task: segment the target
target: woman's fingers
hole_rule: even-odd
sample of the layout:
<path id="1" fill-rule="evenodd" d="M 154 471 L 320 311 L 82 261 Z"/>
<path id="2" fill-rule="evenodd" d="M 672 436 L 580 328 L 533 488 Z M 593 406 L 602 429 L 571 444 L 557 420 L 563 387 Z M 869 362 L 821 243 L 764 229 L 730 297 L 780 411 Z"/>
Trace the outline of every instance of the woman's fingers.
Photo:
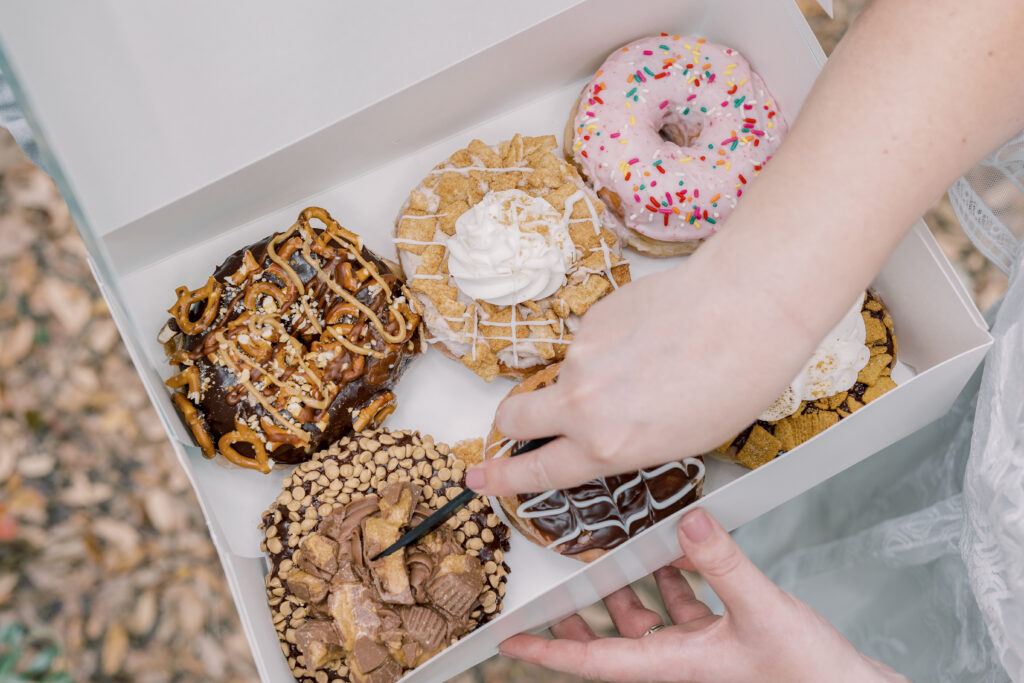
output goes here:
<path id="1" fill-rule="evenodd" d="M 703 603 L 697 599 L 691 587 L 679 570 L 674 567 L 669 566 L 658 569 L 655 573 L 655 578 L 667 611 L 675 624 L 683 624 L 712 615 L 711 610 Z"/>
<path id="2" fill-rule="evenodd" d="M 495 421 L 498 430 L 509 437 L 518 440 L 523 440 L 547 437 L 564 433 L 566 417 L 558 385 L 553 385 L 537 390 L 508 396 L 501 404 L 496 412 Z"/>
<path id="3" fill-rule="evenodd" d="M 728 610 L 740 617 L 751 617 L 760 622 L 762 617 L 770 619 L 782 592 L 758 570 L 742 552 L 730 536 L 712 516 L 700 508 L 684 515 L 679 525 L 678 533 L 679 543 L 688 560 L 720 598 Z"/>
<path id="4" fill-rule="evenodd" d="M 551 632 L 556 638 L 574 640 L 584 642 L 596 639 L 597 637 L 587 622 L 578 614 L 574 614 L 550 627 Z"/>
<path id="5" fill-rule="evenodd" d="M 574 486 L 592 478 L 597 474 L 582 448 L 568 438 L 561 437 L 537 450 L 512 458 L 499 458 L 486 460 L 470 469 L 466 477 L 466 485 L 477 492 L 492 495 L 511 495 L 516 493 L 539 492 Z"/>
<path id="6" fill-rule="evenodd" d="M 583 642 L 572 640 L 550 640 L 536 635 L 522 634 L 508 639 L 500 645 L 499 652 L 503 655 L 532 662 L 554 670 L 569 673 L 586 678 L 613 681 L 649 680 L 655 678 L 655 672 L 664 665 L 664 656 L 652 656 L 651 647 L 662 647 L 663 643 L 655 642 L 653 637 L 645 639 L 604 638 Z M 685 672 L 680 672 L 679 679 L 685 679 Z"/>
<path id="7" fill-rule="evenodd" d="M 671 562 L 671 566 L 675 567 L 685 572 L 693 573 L 697 573 L 697 569 L 687 557 L 684 556 Z"/>
<path id="8" fill-rule="evenodd" d="M 650 628 L 663 623 L 662 618 L 655 612 L 646 608 L 629 585 L 611 594 L 604 599 L 604 603 L 610 614 L 619 634 L 626 638 L 641 638 Z"/>

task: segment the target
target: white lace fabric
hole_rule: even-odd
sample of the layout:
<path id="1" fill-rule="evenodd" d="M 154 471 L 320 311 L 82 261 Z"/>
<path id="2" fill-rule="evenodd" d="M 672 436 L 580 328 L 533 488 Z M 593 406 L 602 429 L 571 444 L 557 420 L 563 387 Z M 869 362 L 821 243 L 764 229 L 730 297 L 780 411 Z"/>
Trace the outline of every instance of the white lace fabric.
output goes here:
<path id="1" fill-rule="evenodd" d="M 1024 681 L 1024 273 L 1024 254 L 1018 234 L 1024 234 L 1024 132 L 1000 148 L 953 186 L 949 195 L 967 233 L 982 252 L 1010 275 L 1009 290 L 1000 305 L 988 313 L 995 342 L 986 362 L 959 397 L 951 412 L 935 423 L 737 531 L 736 536 L 742 547 L 778 585 L 808 602 L 841 630 L 860 650 L 918 681 Z"/>
<path id="2" fill-rule="evenodd" d="M 1024 134 L 1020 134 L 1003 145 L 956 182 L 949 190 L 949 196 L 959 221 L 978 249 L 1006 273 L 1010 273 L 1020 248 L 1020 238 L 1024 236 Z"/>

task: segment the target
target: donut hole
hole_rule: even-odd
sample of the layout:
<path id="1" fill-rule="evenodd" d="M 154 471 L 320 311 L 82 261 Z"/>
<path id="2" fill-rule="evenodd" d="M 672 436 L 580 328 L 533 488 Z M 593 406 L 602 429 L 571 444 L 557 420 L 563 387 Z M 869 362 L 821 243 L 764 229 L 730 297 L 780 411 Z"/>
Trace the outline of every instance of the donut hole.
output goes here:
<path id="1" fill-rule="evenodd" d="M 677 112 L 670 111 L 664 115 L 658 133 L 662 140 L 673 143 L 681 147 L 687 147 L 700 135 L 702 128 L 701 123 L 683 119 Z"/>

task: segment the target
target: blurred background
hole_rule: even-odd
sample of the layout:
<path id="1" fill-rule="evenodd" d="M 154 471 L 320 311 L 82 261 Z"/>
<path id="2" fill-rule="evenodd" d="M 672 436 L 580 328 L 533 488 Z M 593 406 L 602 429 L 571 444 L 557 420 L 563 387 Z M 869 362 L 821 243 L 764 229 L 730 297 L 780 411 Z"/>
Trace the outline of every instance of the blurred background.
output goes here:
<path id="1" fill-rule="evenodd" d="M 215 552 L 196 501 L 148 401 L 86 264 L 85 252 L 65 206 L 50 179 L 26 159 L 5 131 L 0 130 L 0 681 L 145 681 L 255 681 L 255 669 Z M 927 221 L 983 311 L 1005 291 L 1006 278 L 974 249 L 958 225 L 945 197 L 928 214 Z M 576 679 L 497 657 L 453 679 L 459 683 Z M 827 53 L 831 51 L 863 4 L 862 0 L 836 0 L 836 17 L 830 20 L 812 0 L 798 0 Z M 599 604 L 587 610 L 586 617 L 599 631 L 614 633 L 608 616 Z M 647 605 L 657 606 L 653 582 L 636 584 Z"/>

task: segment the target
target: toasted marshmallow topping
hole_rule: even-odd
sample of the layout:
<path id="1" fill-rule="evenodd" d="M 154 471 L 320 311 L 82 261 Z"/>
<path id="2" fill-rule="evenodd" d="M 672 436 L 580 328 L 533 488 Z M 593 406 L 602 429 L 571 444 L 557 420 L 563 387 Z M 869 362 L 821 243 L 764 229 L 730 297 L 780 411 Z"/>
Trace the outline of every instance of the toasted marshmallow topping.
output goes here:
<path id="1" fill-rule="evenodd" d="M 866 329 L 862 314 L 864 296 L 861 295 L 841 321 L 829 333 L 817 348 L 812 357 L 779 398 L 758 417 L 762 421 L 776 421 L 794 414 L 802 401 L 813 401 L 849 390 L 856 382 L 858 374 L 870 361 L 870 351 L 866 345 Z"/>

